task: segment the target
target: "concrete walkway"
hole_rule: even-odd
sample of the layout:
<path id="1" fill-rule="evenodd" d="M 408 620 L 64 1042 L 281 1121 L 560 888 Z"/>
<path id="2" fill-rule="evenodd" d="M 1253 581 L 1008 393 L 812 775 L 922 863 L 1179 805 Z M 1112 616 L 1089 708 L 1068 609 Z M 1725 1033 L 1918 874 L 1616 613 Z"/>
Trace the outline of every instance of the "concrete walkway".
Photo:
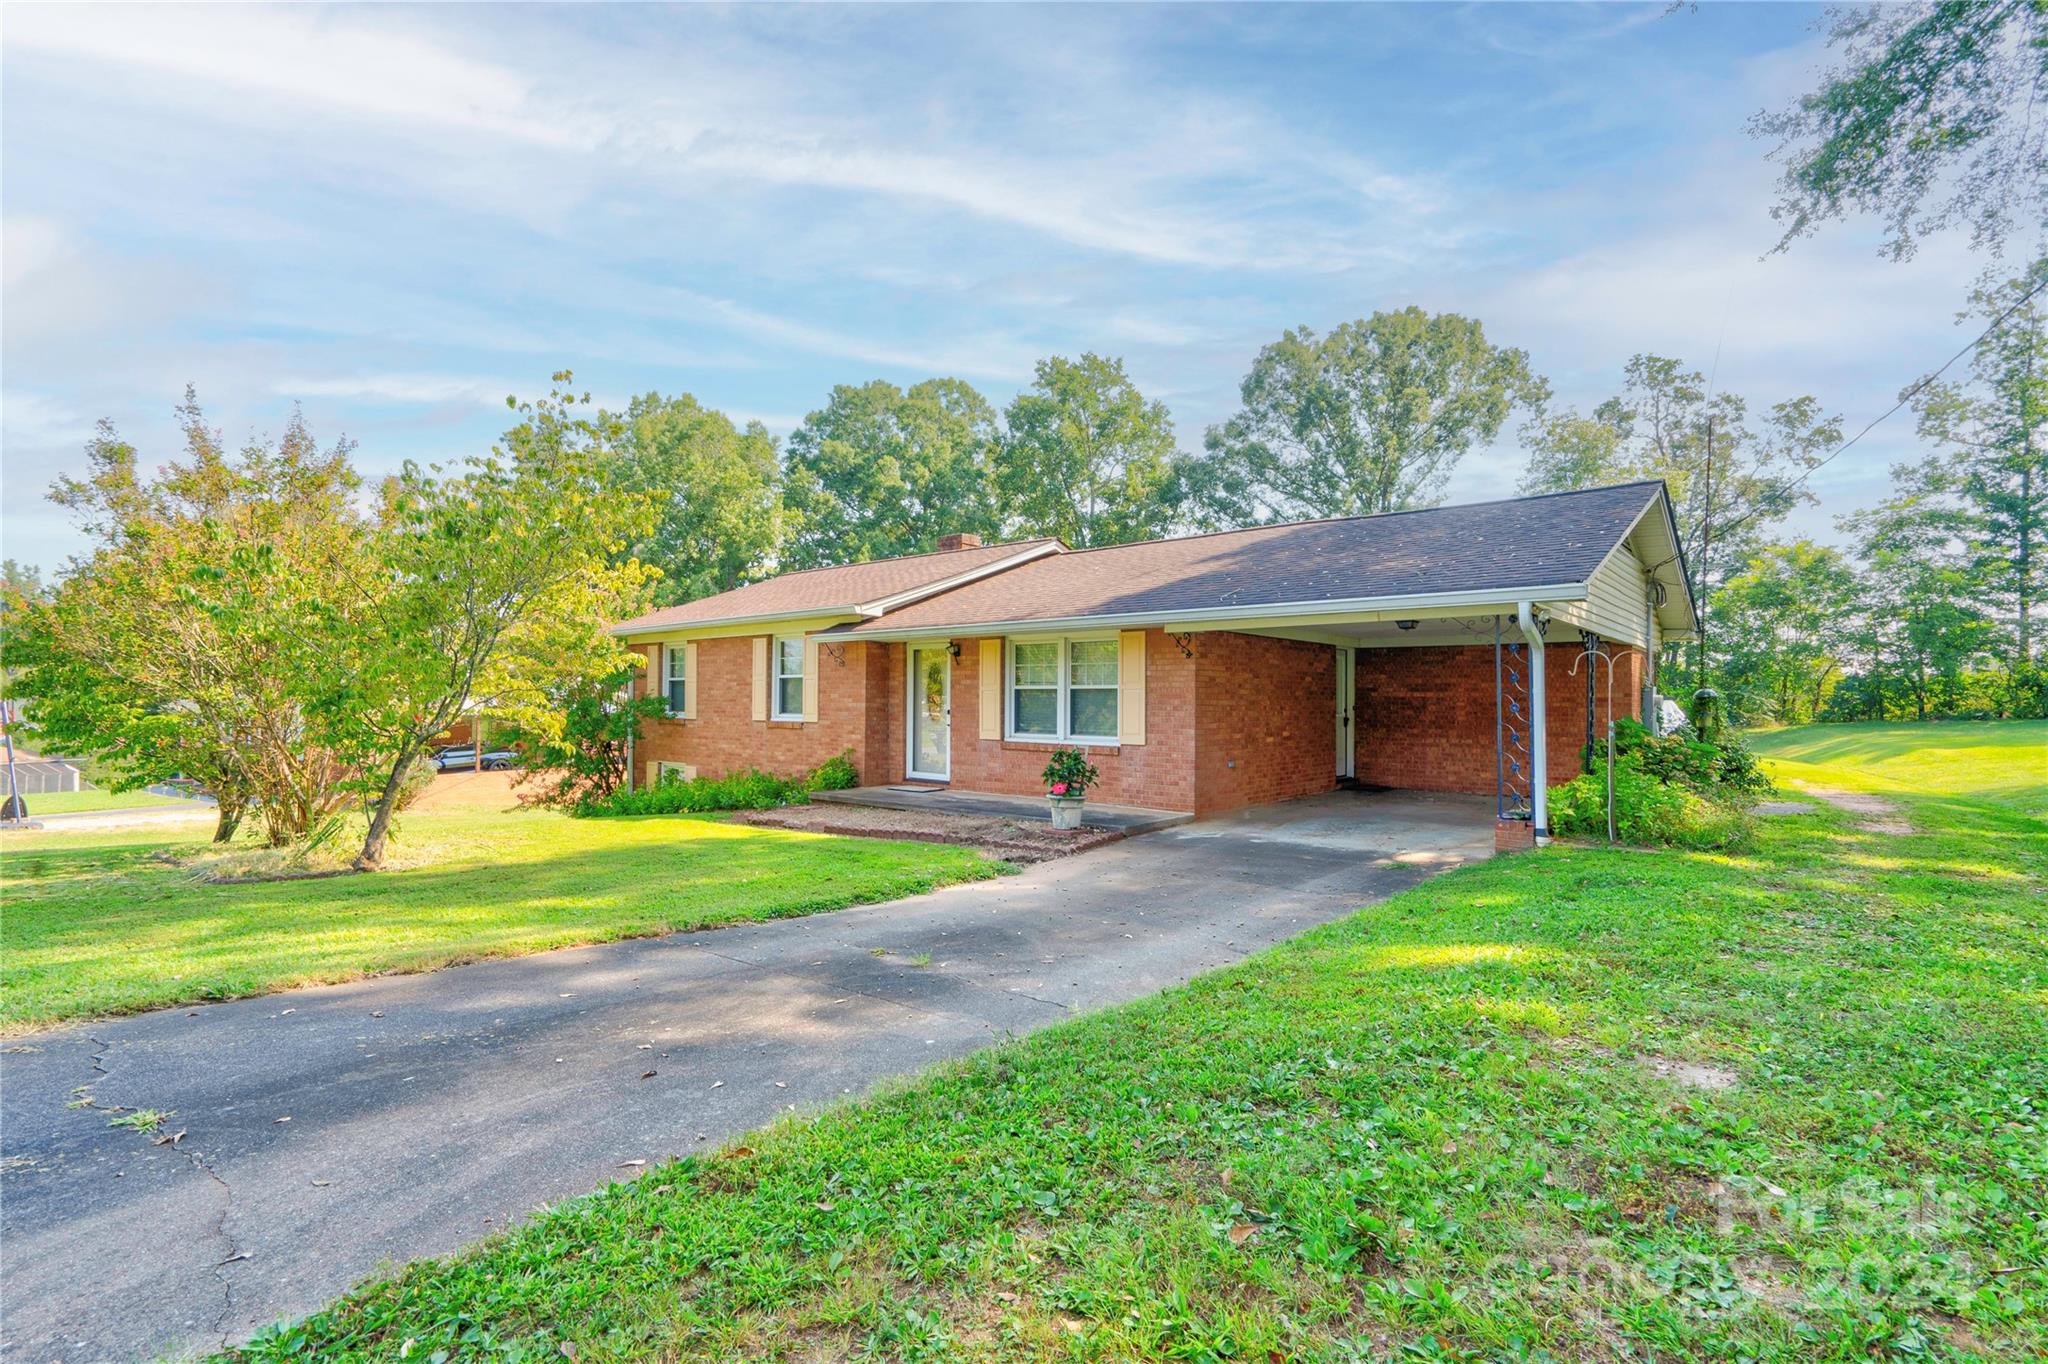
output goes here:
<path id="1" fill-rule="evenodd" d="M 909 782 L 812 793 L 814 801 L 920 812 L 943 813 L 1045 821 L 1049 815 L 1045 796 L 1026 797 Z M 1117 831 L 1130 835 L 1151 832 L 1192 822 L 1195 816 L 1188 812 L 1088 801 L 1083 806 L 1082 823 L 1085 828 Z"/>
<path id="2" fill-rule="evenodd" d="M 1435 869 L 1491 853 L 1491 802 L 1459 797 L 1342 793 L 1166 830 L 1008 877 L 864 909 L 543 955 L 129 1018 L 26 1038 L 0 1049 L 0 1274 L 5 1280 L 4 1360 L 122 1361 L 240 1341 L 269 1322 L 310 1312 L 363 1277 L 418 1256 L 444 1253 L 667 1156 L 699 1151 L 793 1110 L 808 1110 L 997 1040 L 1175 984 L 1411 885 Z M 109 1127 L 113 1107 L 167 1111 L 159 1137 Z"/>

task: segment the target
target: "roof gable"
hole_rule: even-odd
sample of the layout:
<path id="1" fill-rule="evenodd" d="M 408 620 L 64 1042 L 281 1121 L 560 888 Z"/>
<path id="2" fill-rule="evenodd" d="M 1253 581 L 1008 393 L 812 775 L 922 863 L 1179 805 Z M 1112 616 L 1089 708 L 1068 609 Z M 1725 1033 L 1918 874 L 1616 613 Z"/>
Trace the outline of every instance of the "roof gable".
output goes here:
<path id="1" fill-rule="evenodd" d="M 856 617 L 877 615 L 983 573 L 1003 571 L 1004 567 L 1063 550 L 1057 540 L 1043 538 L 877 560 L 851 565 L 794 571 L 677 606 L 663 608 L 614 625 L 613 634 L 637 634 L 737 622 L 808 617 Z"/>

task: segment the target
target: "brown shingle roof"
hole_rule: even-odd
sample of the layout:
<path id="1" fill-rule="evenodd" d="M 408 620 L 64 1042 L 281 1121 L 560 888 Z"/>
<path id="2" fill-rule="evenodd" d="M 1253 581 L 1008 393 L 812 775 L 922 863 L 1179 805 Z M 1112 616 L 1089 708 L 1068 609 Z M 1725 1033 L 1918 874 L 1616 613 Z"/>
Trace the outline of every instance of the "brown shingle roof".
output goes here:
<path id="1" fill-rule="evenodd" d="M 838 633 L 1199 611 L 1243 607 L 1583 584 L 1663 489 L 1652 481 L 1584 491 L 1369 516 L 1286 524 L 1058 554 L 1013 568 L 868 621 L 836 628 Z"/>
<path id="2" fill-rule="evenodd" d="M 855 614 L 858 608 L 903 593 L 932 586 L 1035 550 L 1041 552 L 1058 542 L 1044 538 L 872 561 L 858 564 L 792 572 L 678 606 L 663 608 L 614 625 L 613 634 L 639 633 L 657 629 L 777 616 Z"/>

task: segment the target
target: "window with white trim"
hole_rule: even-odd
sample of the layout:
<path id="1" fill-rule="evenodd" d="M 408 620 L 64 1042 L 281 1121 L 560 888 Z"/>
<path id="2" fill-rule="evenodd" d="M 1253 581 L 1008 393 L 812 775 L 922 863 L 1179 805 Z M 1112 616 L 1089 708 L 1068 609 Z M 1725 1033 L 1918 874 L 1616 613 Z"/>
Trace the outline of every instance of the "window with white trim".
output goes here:
<path id="1" fill-rule="evenodd" d="M 805 647 L 802 636 L 781 636 L 773 640 L 773 718 L 780 720 L 801 720 L 803 716 Z"/>
<path id="2" fill-rule="evenodd" d="M 694 765 L 677 762 L 661 761 L 657 763 L 658 782 L 679 782 L 693 780 L 696 776 Z"/>
<path id="3" fill-rule="evenodd" d="M 1007 736 L 1013 739 L 1113 743 L 1118 742 L 1120 651 L 1116 636 L 1101 637 L 1011 640 L 1008 644 Z"/>
<path id="4" fill-rule="evenodd" d="M 687 679 L 686 674 L 687 650 L 685 645 L 666 646 L 665 691 L 668 713 L 672 716 L 683 716 L 687 709 Z"/>

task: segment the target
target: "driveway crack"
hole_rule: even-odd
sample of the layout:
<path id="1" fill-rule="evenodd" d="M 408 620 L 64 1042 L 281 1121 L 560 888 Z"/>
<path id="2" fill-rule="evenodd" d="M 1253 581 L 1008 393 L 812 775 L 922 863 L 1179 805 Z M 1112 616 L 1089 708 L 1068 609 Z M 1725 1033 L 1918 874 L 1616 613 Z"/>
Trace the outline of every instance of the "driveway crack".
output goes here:
<path id="1" fill-rule="evenodd" d="M 234 1287 L 226 1267 L 248 1257 L 227 1225 L 233 1205 L 233 1189 L 204 1155 L 181 1144 L 182 1131 L 173 1137 L 153 1137 L 146 1131 L 137 1131 L 136 1136 L 149 1138 L 154 1144 L 167 1146 L 220 1190 L 220 1205 L 212 1226 L 212 1234 L 226 1252 L 208 1267 L 221 1291 L 221 1305 L 213 1320 L 210 1332 L 223 1350 L 231 1346 L 228 1323 L 234 1304 Z M 117 1115 L 131 1111 L 123 1106 L 101 1103 L 91 1090 L 111 1073 L 104 1064 L 115 1044 L 88 1033 L 95 1050 L 89 1058 L 94 1079 L 74 1090 L 74 1105 L 95 1112 Z"/>

